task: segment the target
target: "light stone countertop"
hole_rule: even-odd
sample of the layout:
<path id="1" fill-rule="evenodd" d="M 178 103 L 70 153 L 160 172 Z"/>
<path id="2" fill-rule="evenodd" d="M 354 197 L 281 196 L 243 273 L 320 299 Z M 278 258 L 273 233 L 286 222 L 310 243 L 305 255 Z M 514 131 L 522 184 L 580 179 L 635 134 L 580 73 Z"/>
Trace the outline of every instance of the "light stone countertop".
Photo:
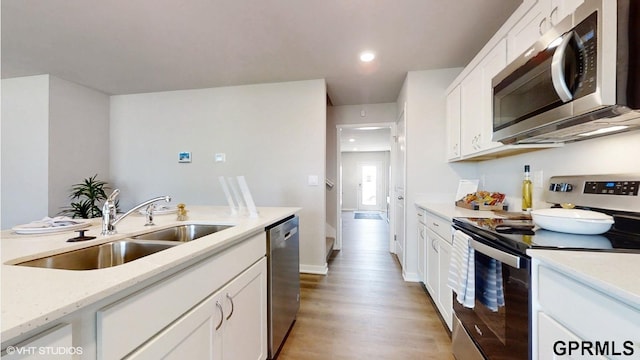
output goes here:
<path id="1" fill-rule="evenodd" d="M 568 274 L 573 277 L 603 292 L 630 304 L 640 310 L 640 267 L 640 254 L 629 253 L 598 252 L 531 249 L 526 252 L 533 258 L 537 259 L 552 268 Z M 500 217 L 490 211 L 475 211 L 457 207 L 453 203 L 431 202 L 416 202 L 416 206 L 438 215 L 450 221 L 456 217 Z"/>
<path id="2" fill-rule="evenodd" d="M 608 295 L 618 299 L 634 307 L 640 311 L 640 275 L 640 254 L 634 253 L 625 253 L 553 250 L 532 249 L 527 250 L 527 254 L 545 265 L 568 275 Z"/>
<path id="3" fill-rule="evenodd" d="M 265 227 L 300 211 L 300 208 L 259 208 L 259 216 L 255 218 L 229 214 L 229 207 L 187 206 L 189 220 L 178 223 L 175 214 L 158 215 L 153 218 L 156 225 L 153 229 L 144 226 L 145 219 L 142 215 L 132 214 L 117 225 L 118 235 L 101 236 L 101 219 L 94 219 L 86 235 L 98 237 L 93 240 L 71 243 L 65 241 L 78 235 L 74 232 L 40 235 L 20 235 L 8 230 L 0 232 L 2 261 L 1 270 L 1 339 L 5 341 L 53 322 L 65 316 L 160 274 L 169 273 L 185 264 L 213 254 L 218 250 L 239 239 L 264 231 Z M 233 227 L 115 267 L 93 270 L 62 270 L 10 265 L 19 262 L 108 242 L 167 227 L 190 223 L 229 224 Z"/>
<path id="4" fill-rule="evenodd" d="M 490 211 L 471 210 L 456 206 L 453 202 L 449 203 L 439 202 L 429 202 L 419 201 L 414 204 L 420 208 L 424 209 L 437 215 L 449 221 L 456 217 L 465 217 L 486 218 L 493 217 L 491 218 L 501 217 Z"/>

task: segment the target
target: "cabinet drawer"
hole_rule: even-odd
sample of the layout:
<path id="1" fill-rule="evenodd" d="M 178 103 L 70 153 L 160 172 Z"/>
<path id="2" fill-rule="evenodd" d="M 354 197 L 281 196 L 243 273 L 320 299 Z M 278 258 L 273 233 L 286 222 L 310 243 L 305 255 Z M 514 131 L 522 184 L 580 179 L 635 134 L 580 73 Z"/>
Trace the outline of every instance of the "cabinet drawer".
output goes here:
<path id="1" fill-rule="evenodd" d="M 451 222 L 444 219 L 429 212 L 426 212 L 425 218 L 426 222 L 426 226 L 448 242 L 452 244 Z"/>
<path id="2" fill-rule="evenodd" d="M 418 222 L 422 224 L 426 224 L 427 212 L 426 210 L 421 208 L 417 208 L 417 216 Z"/>
<path id="3" fill-rule="evenodd" d="M 563 275 L 544 266 L 539 266 L 538 300 L 542 311 L 550 316 L 583 340 L 593 342 L 609 342 L 609 346 L 614 346 L 622 352 L 625 340 L 634 342 L 634 359 L 640 358 L 640 311 L 585 284 Z"/>
<path id="4" fill-rule="evenodd" d="M 97 344 L 98 359 L 120 359 L 160 331 L 190 309 L 261 258 L 266 255 L 266 234 L 262 232 L 189 268 L 169 277 L 122 300 L 97 311 Z"/>

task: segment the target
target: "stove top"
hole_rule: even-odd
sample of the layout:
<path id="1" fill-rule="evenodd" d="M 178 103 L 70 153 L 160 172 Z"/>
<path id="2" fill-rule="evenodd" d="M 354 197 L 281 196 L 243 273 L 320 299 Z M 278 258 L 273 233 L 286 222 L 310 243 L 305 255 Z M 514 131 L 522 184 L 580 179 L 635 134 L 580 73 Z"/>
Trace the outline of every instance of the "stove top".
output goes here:
<path id="1" fill-rule="evenodd" d="M 535 227 L 532 220 L 516 216 L 515 218 L 454 218 L 454 226 L 489 242 L 493 245 L 522 254 L 532 248 L 624 252 L 640 253 L 640 174 L 612 174 L 608 175 L 576 175 L 551 177 L 544 195 L 546 201 L 557 206 L 561 204 L 578 204 L 577 208 L 587 209 L 606 213 L 613 216 L 615 222 L 610 231 L 600 235 L 577 235 L 546 230 Z"/>
<path id="2" fill-rule="evenodd" d="M 640 234 L 631 233 L 614 228 L 606 233 L 599 235 L 582 235 L 563 233 L 536 228 L 531 220 L 514 220 L 498 218 L 454 218 L 454 224 L 486 239 L 523 254 L 528 249 L 535 248 L 602 251 L 629 252 L 640 253 Z"/>

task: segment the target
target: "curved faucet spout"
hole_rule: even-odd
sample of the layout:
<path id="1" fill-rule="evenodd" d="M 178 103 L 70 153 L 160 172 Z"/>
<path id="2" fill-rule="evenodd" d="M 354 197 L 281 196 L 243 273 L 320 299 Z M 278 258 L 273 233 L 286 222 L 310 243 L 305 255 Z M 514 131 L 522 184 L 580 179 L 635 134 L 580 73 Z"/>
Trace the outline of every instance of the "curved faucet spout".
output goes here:
<path id="1" fill-rule="evenodd" d="M 135 206 L 118 218 L 116 218 L 115 200 L 119 193 L 119 189 L 115 189 L 103 206 L 102 229 L 102 235 L 112 235 L 117 233 L 115 225 L 123 219 L 135 211 L 156 202 L 161 201 L 171 202 L 171 196 L 162 196 L 153 198 Z"/>

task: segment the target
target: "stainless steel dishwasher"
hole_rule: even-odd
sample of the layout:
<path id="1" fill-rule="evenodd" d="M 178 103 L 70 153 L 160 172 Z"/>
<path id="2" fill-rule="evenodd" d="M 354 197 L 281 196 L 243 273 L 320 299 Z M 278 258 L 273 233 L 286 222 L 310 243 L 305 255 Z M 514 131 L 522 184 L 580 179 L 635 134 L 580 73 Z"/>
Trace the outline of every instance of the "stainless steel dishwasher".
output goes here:
<path id="1" fill-rule="evenodd" d="M 267 264 L 268 290 L 267 299 L 268 311 L 267 315 L 268 325 L 268 351 L 269 359 L 275 359 L 285 339 L 295 320 L 299 308 L 300 298 L 299 259 L 299 234 L 298 230 L 299 220 L 298 216 L 292 216 L 266 228 L 267 236 Z"/>

